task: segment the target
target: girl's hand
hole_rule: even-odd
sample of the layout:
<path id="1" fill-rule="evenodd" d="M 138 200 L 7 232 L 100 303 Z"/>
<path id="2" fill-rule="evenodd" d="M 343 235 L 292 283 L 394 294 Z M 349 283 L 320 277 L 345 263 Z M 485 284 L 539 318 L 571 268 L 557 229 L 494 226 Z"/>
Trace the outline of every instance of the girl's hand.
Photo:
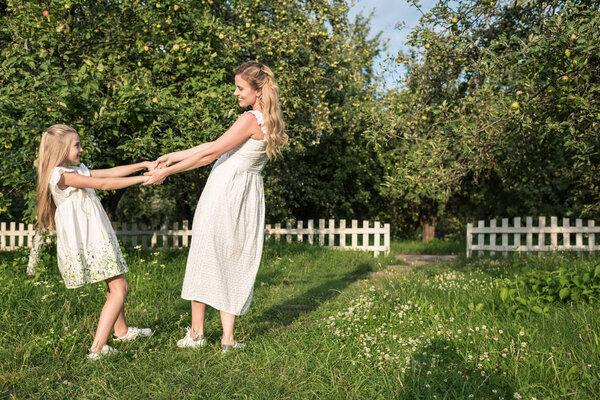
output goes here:
<path id="1" fill-rule="evenodd" d="M 157 185 L 162 184 L 168 175 L 166 169 L 162 168 L 160 169 L 155 169 L 144 174 L 148 179 L 143 183 L 144 186 L 151 185 Z"/>
<path id="2" fill-rule="evenodd" d="M 156 163 L 153 161 L 144 161 L 143 164 L 144 164 L 144 168 L 148 171 L 153 171 L 155 168 L 156 170 Z"/>

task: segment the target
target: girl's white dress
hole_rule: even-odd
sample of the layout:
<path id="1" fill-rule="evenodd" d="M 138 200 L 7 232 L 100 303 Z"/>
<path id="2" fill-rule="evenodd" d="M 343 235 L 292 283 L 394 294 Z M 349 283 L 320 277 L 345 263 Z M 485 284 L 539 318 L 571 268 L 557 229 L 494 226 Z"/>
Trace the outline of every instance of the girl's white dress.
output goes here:
<path id="1" fill-rule="evenodd" d="M 249 139 L 220 157 L 213 167 L 198 203 L 193 222 L 191 243 L 181 295 L 183 299 L 199 301 L 220 310 L 237 315 L 247 314 L 252 299 L 254 282 L 261 259 L 264 237 L 264 217 L 265 211 L 263 181 L 261 172 L 268 159 L 266 152 L 266 140 Z M 262 114 L 258 111 L 249 111 L 255 116 L 264 133 Z"/>
<path id="2" fill-rule="evenodd" d="M 78 167 L 54 167 L 49 183 L 52 196 L 57 207 L 55 217 L 57 244 L 58 266 L 67 288 L 73 288 L 107 279 L 127 272 L 128 269 L 115 234 L 108 217 L 93 189 L 69 187 L 62 191 L 57 185 L 62 173 L 77 173 L 81 175 L 90 176 L 90 170 L 82 164 Z"/>

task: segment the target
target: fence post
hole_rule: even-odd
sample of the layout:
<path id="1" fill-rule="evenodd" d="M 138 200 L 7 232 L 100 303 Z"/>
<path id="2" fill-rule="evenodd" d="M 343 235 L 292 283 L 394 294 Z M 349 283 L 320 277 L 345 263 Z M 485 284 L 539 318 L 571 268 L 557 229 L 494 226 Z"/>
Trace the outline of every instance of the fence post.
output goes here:
<path id="1" fill-rule="evenodd" d="M 490 247 L 492 250 L 490 251 L 490 255 L 493 256 L 494 256 L 496 252 L 494 250 L 497 248 L 496 243 L 496 235 L 495 233 L 491 233 L 490 236 Z M 490 228 L 496 228 L 496 219 L 491 219 L 490 222 Z"/>
<path id="2" fill-rule="evenodd" d="M 6 232 L 6 224 L 5 222 L 1 222 L 0 225 L 0 249 L 5 249 L 6 245 L 5 230 Z"/>
<path id="3" fill-rule="evenodd" d="M 513 238 L 514 244 L 516 247 L 517 251 L 520 251 L 521 243 L 521 234 L 519 233 L 515 233 Z M 514 227 L 516 228 L 520 228 L 521 226 L 521 218 L 519 217 L 515 217 L 513 223 L 514 221 Z"/>
<path id="4" fill-rule="evenodd" d="M 595 233 L 593 232 L 589 232 L 588 235 L 588 249 L 591 253 L 592 252 L 595 250 Z M 588 220 L 588 227 L 593 228 L 595 225 L 595 221 L 593 220 Z"/>
<path id="5" fill-rule="evenodd" d="M 581 251 L 583 248 L 582 236 L 581 229 L 576 233 L 576 249 L 577 251 Z M 578 228 L 582 228 L 582 220 L 580 219 L 576 219 L 576 227 Z"/>
<path id="6" fill-rule="evenodd" d="M 319 233 L 318 231 L 319 237 L 319 244 L 320 246 L 324 246 L 324 238 L 325 220 L 323 219 L 319 219 Z"/>
<path id="7" fill-rule="evenodd" d="M 390 251 L 390 224 L 388 223 L 387 222 L 384 226 L 385 231 L 384 236 L 384 245 L 386 249 L 386 253 L 387 255 Z"/>
<path id="8" fill-rule="evenodd" d="M 484 254 L 485 244 L 484 238 L 484 234 L 479 232 L 478 237 L 478 250 L 479 248 L 478 255 L 480 256 Z M 485 223 L 483 220 L 479 220 L 481 221 L 478 221 L 478 228 L 483 228 L 485 227 Z"/>
<path id="9" fill-rule="evenodd" d="M 508 233 L 506 233 L 506 231 L 508 227 L 508 218 L 503 218 L 502 221 L 502 227 L 504 231 L 502 234 L 502 255 L 506 257 L 508 250 Z"/>
<path id="10" fill-rule="evenodd" d="M 351 246 L 352 248 L 356 248 L 358 245 L 358 240 L 357 242 L 358 236 L 358 232 L 357 234 L 358 226 L 358 220 L 352 220 L 351 223 L 352 230 L 351 235 Z"/>
<path id="11" fill-rule="evenodd" d="M 14 232 L 16 231 L 16 223 L 14 222 L 10 222 L 9 234 L 9 238 L 10 242 L 8 243 L 9 249 L 14 249 L 16 246 L 16 237 Z"/>
<path id="12" fill-rule="evenodd" d="M 466 247 L 466 257 L 469 258 L 471 257 L 472 239 L 472 223 L 468 223 L 467 225 L 466 242 L 467 240 Z"/>
<path id="13" fill-rule="evenodd" d="M 545 251 L 546 248 L 545 243 L 545 234 L 544 229 L 546 225 L 546 219 L 544 216 L 540 216 L 539 218 L 538 243 L 539 251 Z"/>
<path id="14" fill-rule="evenodd" d="M 376 221 L 374 223 L 374 228 L 376 229 L 374 237 L 374 247 L 377 249 L 379 249 L 380 245 L 380 235 L 379 230 L 382 224 L 380 222 Z M 375 256 L 378 256 L 379 252 L 380 251 L 376 250 Z"/>
<path id="15" fill-rule="evenodd" d="M 564 229 L 565 228 L 569 228 L 570 226 L 569 218 L 563 218 L 563 246 L 566 248 L 570 248 L 570 234 L 568 229 Z"/>
<path id="16" fill-rule="evenodd" d="M 188 247 L 189 244 L 188 239 L 189 241 L 188 233 L 186 233 L 190 231 L 189 225 L 189 221 L 187 220 L 183 220 L 182 225 L 182 230 L 186 231 L 185 232 L 183 235 L 182 242 L 182 246 L 184 247 Z"/>
<path id="17" fill-rule="evenodd" d="M 179 245 L 179 236 L 180 238 L 179 226 L 178 222 L 174 222 L 173 225 L 173 236 L 172 234 L 173 242 L 173 247 L 177 248 L 181 247 Z"/>
<path id="18" fill-rule="evenodd" d="M 329 231 L 328 238 L 328 246 L 331 247 L 335 247 L 335 239 L 334 235 L 335 229 L 335 220 L 333 219 L 329 219 L 328 228 L 328 233 Z"/>
<path id="19" fill-rule="evenodd" d="M 530 251 L 533 245 L 532 239 L 533 221 L 532 217 L 527 216 L 529 217 L 526 217 L 526 225 L 527 229 L 526 238 L 526 251 Z"/>
<path id="20" fill-rule="evenodd" d="M 286 236 L 286 240 L 289 244 L 292 240 L 292 236 L 291 234 L 287 234 Z M 291 230 L 292 228 L 292 226 L 290 222 L 287 222 L 286 224 L 286 228 L 287 230 Z M 280 229 L 281 227 L 281 225 L 280 224 L 276 224 L 277 229 Z M 279 237 L 281 236 L 277 235 L 277 239 L 281 238 Z"/>
<path id="21" fill-rule="evenodd" d="M 551 247 L 552 250 L 556 250 L 558 246 L 557 237 L 557 230 L 558 226 L 557 221 L 557 217 L 555 216 L 551 216 L 550 219 L 550 223 L 551 231 L 550 235 Z"/>

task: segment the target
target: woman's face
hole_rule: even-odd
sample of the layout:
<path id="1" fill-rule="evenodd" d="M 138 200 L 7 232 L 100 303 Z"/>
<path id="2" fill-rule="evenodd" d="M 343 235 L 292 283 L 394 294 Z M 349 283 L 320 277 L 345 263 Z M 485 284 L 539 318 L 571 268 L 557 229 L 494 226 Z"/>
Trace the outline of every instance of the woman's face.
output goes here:
<path id="1" fill-rule="evenodd" d="M 262 91 L 253 89 L 249 82 L 248 82 L 240 75 L 235 75 L 235 82 L 236 88 L 234 94 L 238 99 L 239 107 L 245 107 L 252 106 L 253 109 L 257 109 L 259 106 L 259 99 Z"/>

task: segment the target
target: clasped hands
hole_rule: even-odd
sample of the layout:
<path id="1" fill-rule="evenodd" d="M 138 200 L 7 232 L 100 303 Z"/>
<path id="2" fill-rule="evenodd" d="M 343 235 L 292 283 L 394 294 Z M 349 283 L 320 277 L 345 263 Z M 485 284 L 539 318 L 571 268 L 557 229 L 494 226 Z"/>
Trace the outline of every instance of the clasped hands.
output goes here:
<path id="1" fill-rule="evenodd" d="M 170 166 L 174 162 L 169 154 L 157 158 L 154 162 L 150 162 L 148 169 L 149 170 L 143 174 L 149 178 L 142 184 L 143 186 L 154 185 L 154 186 L 162 184 L 166 178 L 170 174 L 166 171 L 166 167 Z"/>

